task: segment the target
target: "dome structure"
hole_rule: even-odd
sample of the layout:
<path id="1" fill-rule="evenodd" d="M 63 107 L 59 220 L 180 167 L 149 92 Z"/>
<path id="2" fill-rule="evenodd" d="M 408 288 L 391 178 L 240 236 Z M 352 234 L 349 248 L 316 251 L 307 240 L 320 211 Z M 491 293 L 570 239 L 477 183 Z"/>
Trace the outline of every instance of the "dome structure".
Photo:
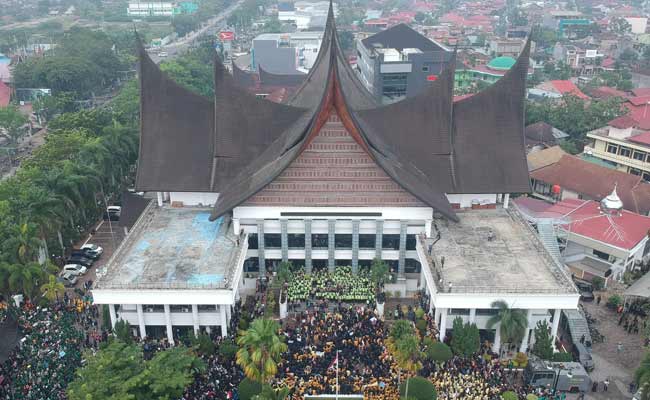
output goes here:
<path id="1" fill-rule="evenodd" d="M 514 58 L 506 56 L 500 56 L 502 57 L 497 57 L 491 60 L 487 65 L 488 68 L 495 70 L 503 71 L 508 70 L 513 67 L 516 62 Z"/>
<path id="2" fill-rule="evenodd" d="M 603 211 L 608 213 L 617 212 L 623 209 L 623 203 L 619 197 L 616 190 L 616 185 L 611 194 L 604 198 L 601 202 L 601 207 Z"/>

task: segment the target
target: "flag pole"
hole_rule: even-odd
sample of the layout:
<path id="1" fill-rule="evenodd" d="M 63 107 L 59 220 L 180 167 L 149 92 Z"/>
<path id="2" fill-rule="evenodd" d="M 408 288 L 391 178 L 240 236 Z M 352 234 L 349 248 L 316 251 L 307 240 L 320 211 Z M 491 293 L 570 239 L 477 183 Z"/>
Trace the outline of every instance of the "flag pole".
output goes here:
<path id="1" fill-rule="evenodd" d="M 335 399 L 338 400 L 339 396 L 339 350 L 336 350 L 336 395 Z"/>

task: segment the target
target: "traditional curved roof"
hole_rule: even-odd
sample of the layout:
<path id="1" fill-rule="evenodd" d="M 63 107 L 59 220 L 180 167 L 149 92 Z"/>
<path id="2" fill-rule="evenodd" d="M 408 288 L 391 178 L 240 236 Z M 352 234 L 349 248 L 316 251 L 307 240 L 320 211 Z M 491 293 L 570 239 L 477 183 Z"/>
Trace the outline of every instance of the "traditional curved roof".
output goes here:
<path id="1" fill-rule="evenodd" d="M 263 69 L 262 65 L 258 66 L 260 80 L 263 85 L 272 86 L 292 87 L 301 85 L 307 75 L 303 73 L 289 74 L 277 74 L 269 72 Z"/>
<path id="2" fill-rule="evenodd" d="M 344 56 L 339 45 L 331 7 L 317 60 L 287 104 L 277 104 L 256 97 L 237 85 L 218 60 L 215 61 L 215 98 L 212 102 L 173 83 L 153 64 L 144 50 L 140 51 L 142 88 L 142 137 L 136 186 L 142 190 L 220 192 L 211 217 L 217 218 L 243 203 L 271 183 L 303 152 L 333 112 L 339 116 L 346 130 L 389 177 L 420 201 L 453 220 L 457 220 L 445 193 L 505 193 L 530 191 L 524 146 L 523 104 L 529 47 L 529 42 L 515 65 L 502 79 L 483 92 L 458 102 L 452 102 L 454 64 L 421 94 L 382 107 L 359 81 Z"/>

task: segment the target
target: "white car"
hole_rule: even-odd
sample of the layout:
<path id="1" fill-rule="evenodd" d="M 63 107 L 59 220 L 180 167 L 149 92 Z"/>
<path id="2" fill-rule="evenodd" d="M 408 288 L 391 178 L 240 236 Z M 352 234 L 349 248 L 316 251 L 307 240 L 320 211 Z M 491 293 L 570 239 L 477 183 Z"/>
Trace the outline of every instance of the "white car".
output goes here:
<path id="1" fill-rule="evenodd" d="M 87 252 L 93 253 L 99 256 L 103 253 L 103 249 L 102 247 L 95 244 L 86 244 L 82 246 L 81 245 L 81 250 L 83 250 Z"/>
<path id="2" fill-rule="evenodd" d="M 69 273 L 79 276 L 77 275 L 82 275 L 86 273 L 87 269 L 86 267 L 78 264 L 67 264 L 62 268 L 62 273 Z"/>

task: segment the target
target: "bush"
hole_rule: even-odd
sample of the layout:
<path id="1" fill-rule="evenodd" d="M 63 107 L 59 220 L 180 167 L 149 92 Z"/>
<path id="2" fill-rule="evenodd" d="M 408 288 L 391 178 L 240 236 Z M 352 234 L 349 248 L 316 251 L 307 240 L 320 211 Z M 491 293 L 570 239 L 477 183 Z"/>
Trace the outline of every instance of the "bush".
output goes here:
<path id="1" fill-rule="evenodd" d="M 427 326 L 427 322 L 426 321 L 422 319 L 417 319 L 415 325 L 418 330 L 422 334 L 426 333 Z"/>
<path id="2" fill-rule="evenodd" d="M 557 352 L 559 353 L 554 353 L 552 357 L 552 361 L 557 362 L 574 362 L 573 357 L 571 353 L 569 352 Z"/>
<path id="3" fill-rule="evenodd" d="M 242 317 L 239 322 L 238 326 L 239 330 L 247 330 L 249 325 L 249 321 L 245 318 Z"/>
<path id="4" fill-rule="evenodd" d="M 225 358 L 230 360 L 234 357 L 238 350 L 238 346 L 231 340 L 226 340 L 220 344 L 218 351 L 220 355 L 221 355 Z"/>
<path id="5" fill-rule="evenodd" d="M 423 319 L 424 315 L 425 315 L 425 311 L 420 307 L 418 307 L 415 311 L 416 320 L 417 319 Z"/>
<path id="6" fill-rule="evenodd" d="M 259 394 L 262 390 L 262 386 L 260 383 L 253 381 L 248 378 L 244 378 L 239 385 L 238 390 L 240 400 L 251 400 L 255 395 Z"/>
<path id="7" fill-rule="evenodd" d="M 518 400 L 519 398 L 517 394 L 511 391 L 505 391 L 501 396 L 502 399 L 505 400 Z"/>
<path id="8" fill-rule="evenodd" d="M 620 295 L 614 294 L 609 297 L 607 301 L 607 306 L 614 308 L 618 307 L 622 302 L 622 299 Z"/>
<path id="9" fill-rule="evenodd" d="M 190 333 L 190 341 L 192 345 L 196 347 L 198 353 L 205 355 L 209 355 L 213 354 L 215 350 L 215 346 L 209 335 L 202 333 L 195 337 L 193 333 Z"/>
<path id="10" fill-rule="evenodd" d="M 430 360 L 440 363 L 445 362 L 452 358 L 453 355 L 451 349 L 444 343 L 440 342 L 436 342 L 426 350 L 427 355 Z"/>
<path id="11" fill-rule="evenodd" d="M 591 281 L 592 285 L 594 290 L 599 291 L 603 289 L 605 284 L 605 280 L 602 278 L 598 276 L 594 276 Z"/>
<path id="12" fill-rule="evenodd" d="M 434 400 L 437 398 L 437 394 L 434 385 L 428 380 L 422 377 L 416 376 L 408 379 L 408 399 L 423 400 Z M 406 382 L 403 382 L 400 386 L 400 397 L 404 398 L 405 393 L 406 389 Z"/>
<path id="13" fill-rule="evenodd" d="M 513 360 L 514 364 L 515 367 L 524 368 L 527 366 L 528 362 L 528 357 L 525 353 L 519 352 L 515 355 L 515 356 Z"/>
<path id="14" fill-rule="evenodd" d="M 538 396 L 535 396 L 537 395 L 531 393 L 526 396 L 526 400 L 538 400 Z"/>

